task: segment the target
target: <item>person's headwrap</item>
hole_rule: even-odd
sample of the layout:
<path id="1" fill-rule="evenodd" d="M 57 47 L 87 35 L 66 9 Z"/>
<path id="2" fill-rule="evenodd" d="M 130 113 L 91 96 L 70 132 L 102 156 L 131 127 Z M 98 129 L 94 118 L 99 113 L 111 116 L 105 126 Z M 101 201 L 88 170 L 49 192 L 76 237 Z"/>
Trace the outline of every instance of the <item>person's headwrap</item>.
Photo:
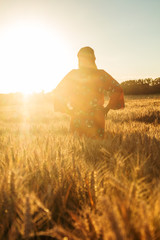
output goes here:
<path id="1" fill-rule="evenodd" d="M 95 57 L 94 50 L 92 48 L 88 47 L 84 47 L 80 49 L 77 55 L 79 59 L 79 57 L 84 57 L 89 58 L 93 60 L 97 59 Z"/>

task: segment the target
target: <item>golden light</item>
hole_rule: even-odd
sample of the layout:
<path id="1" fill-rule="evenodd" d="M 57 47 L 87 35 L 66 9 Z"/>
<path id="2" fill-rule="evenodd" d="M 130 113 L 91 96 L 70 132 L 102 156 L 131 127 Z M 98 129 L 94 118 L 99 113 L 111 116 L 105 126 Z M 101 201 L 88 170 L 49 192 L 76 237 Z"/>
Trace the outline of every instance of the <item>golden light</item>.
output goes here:
<path id="1" fill-rule="evenodd" d="M 71 60 L 71 56 L 69 56 L 69 51 L 68 46 L 64 38 L 50 27 L 41 23 L 22 21 L 13 24 L 7 27 L 0 31 L 0 63 L 1 67 L 0 76 L 1 82 L 0 93 L 3 89 L 3 92 L 21 92 L 26 94 L 29 93 L 44 91 L 51 91 L 58 83 L 64 76 L 70 68 Z"/>

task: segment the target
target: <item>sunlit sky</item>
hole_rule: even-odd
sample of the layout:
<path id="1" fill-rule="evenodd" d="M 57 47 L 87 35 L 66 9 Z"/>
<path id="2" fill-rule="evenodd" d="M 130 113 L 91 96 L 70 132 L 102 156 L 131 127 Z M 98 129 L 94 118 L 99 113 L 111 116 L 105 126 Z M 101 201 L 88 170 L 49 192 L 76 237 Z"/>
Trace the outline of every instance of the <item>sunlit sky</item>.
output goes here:
<path id="1" fill-rule="evenodd" d="M 52 91 L 61 79 L 72 69 L 77 67 L 77 53 L 81 47 L 88 46 L 92 47 L 95 51 L 97 67 L 105 70 L 120 82 L 132 79 L 146 78 L 150 77 L 154 79 L 160 76 L 160 0 L 0 0 L 0 93 L 19 92 L 27 93 L 44 91 L 47 92 Z"/>

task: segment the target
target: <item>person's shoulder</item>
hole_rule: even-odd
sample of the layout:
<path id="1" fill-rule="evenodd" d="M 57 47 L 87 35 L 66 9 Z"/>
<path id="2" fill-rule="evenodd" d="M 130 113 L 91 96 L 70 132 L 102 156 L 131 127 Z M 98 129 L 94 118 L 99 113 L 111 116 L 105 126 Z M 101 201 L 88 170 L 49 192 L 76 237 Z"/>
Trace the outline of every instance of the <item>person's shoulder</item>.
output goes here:
<path id="1" fill-rule="evenodd" d="M 99 69 L 99 71 L 101 78 L 105 79 L 106 81 L 110 81 L 115 80 L 109 73 L 102 69 Z"/>
<path id="2" fill-rule="evenodd" d="M 99 69 L 99 73 L 102 75 L 107 76 L 105 77 L 109 76 L 107 77 L 111 76 L 109 73 L 102 69 Z"/>
<path id="3" fill-rule="evenodd" d="M 98 69 L 99 73 L 104 74 L 106 73 L 106 71 L 102 69 Z"/>
<path id="4" fill-rule="evenodd" d="M 76 69 L 73 69 L 65 75 L 63 79 L 63 80 L 68 81 L 69 81 L 74 78 L 77 73 L 76 74 Z"/>
<path id="5" fill-rule="evenodd" d="M 71 78 L 75 77 L 78 73 L 79 75 L 79 73 L 78 69 L 72 69 L 66 76 L 70 78 Z"/>

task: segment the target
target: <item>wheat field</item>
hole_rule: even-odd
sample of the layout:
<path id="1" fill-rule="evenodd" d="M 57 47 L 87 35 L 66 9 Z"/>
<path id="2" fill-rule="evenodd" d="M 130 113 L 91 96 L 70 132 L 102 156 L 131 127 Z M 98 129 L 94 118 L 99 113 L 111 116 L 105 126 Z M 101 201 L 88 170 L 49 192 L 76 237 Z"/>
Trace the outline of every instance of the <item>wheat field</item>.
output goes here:
<path id="1" fill-rule="evenodd" d="M 156 240 L 160 239 L 160 120 L 160 96 L 129 96 L 125 98 L 126 109 L 109 112 L 106 121 L 106 132 L 104 140 L 95 140 L 79 137 L 68 132 L 69 124 L 69 116 L 54 112 L 52 103 L 37 104 L 24 102 L 22 105 L 0 106 L 0 239 L 16 240 L 21 239 L 52 239 L 75 240 Z"/>

